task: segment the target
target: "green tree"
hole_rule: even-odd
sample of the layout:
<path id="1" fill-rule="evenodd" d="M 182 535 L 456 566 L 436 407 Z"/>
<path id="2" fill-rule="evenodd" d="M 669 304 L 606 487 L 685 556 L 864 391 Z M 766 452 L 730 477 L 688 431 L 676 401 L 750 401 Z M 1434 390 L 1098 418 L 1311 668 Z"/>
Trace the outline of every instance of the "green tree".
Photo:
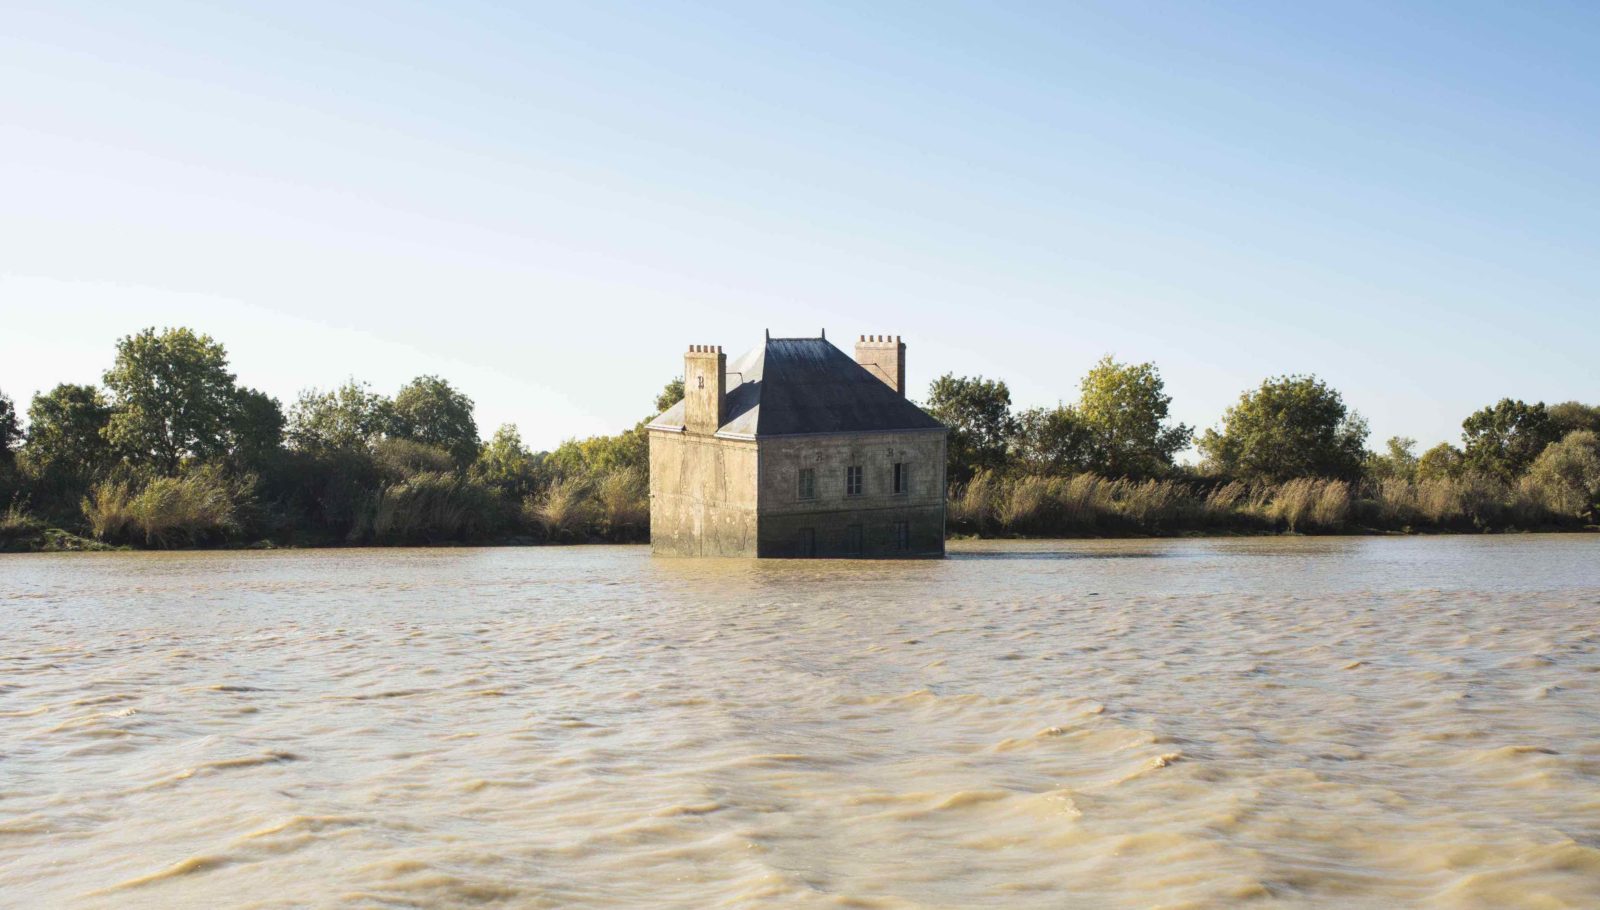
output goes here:
<path id="1" fill-rule="evenodd" d="M 1238 402 L 1224 413 L 1222 429 L 1207 430 L 1198 443 L 1209 469 L 1227 475 L 1275 482 L 1301 477 L 1357 478 L 1361 472 L 1368 429 L 1363 417 L 1347 408 L 1339 393 L 1314 376 L 1291 375 L 1266 379 L 1258 389 L 1243 394 Z"/>
<path id="2" fill-rule="evenodd" d="M 1421 481 L 1451 479 L 1460 477 L 1465 470 L 1464 457 L 1460 449 L 1446 442 L 1442 442 L 1423 453 L 1418 459 L 1415 472 L 1416 480 Z"/>
<path id="3" fill-rule="evenodd" d="M 660 414 L 683 399 L 685 395 L 683 378 L 679 377 L 667 383 L 662 392 L 655 398 L 655 413 Z"/>
<path id="4" fill-rule="evenodd" d="M 14 447 L 23 437 L 14 403 L 10 397 L 0 391 L 0 469 L 7 469 L 14 465 L 15 456 Z"/>
<path id="5" fill-rule="evenodd" d="M 401 389 L 394 398 L 389 425 L 390 435 L 436 446 L 448 451 L 460 466 L 470 465 L 477 457 L 480 443 L 473 413 L 474 402 L 438 376 L 425 375 L 415 379 Z"/>
<path id="6" fill-rule="evenodd" d="M 173 475 L 185 458 L 204 458 L 224 454 L 228 447 L 230 426 L 237 400 L 233 374 L 229 372 L 225 348 L 207 336 L 182 327 L 159 332 L 152 328 L 119 340 L 114 364 L 103 376 L 116 408 L 106 429 L 108 440 L 135 464 Z"/>
<path id="7" fill-rule="evenodd" d="M 242 468 L 257 469 L 269 465 L 279 453 L 283 444 L 286 420 L 278 400 L 255 389 L 241 388 L 236 391 L 234 405 L 229 423 L 230 454 L 235 465 Z"/>
<path id="8" fill-rule="evenodd" d="M 113 410 L 96 386 L 60 384 L 49 392 L 35 395 L 29 407 L 29 423 L 26 442 L 21 451 L 21 465 L 30 485 L 40 493 L 46 507 L 70 508 L 90 483 L 104 476 L 113 461 L 112 450 L 105 436 Z"/>
<path id="9" fill-rule="evenodd" d="M 392 403 L 387 397 L 370 391 L 367 385 L 352 378 L 338 388 L 326 392 L 310 389 L 302 392 L 290 410 L 287 423 L 287 439 L 294 448 L 314 453 L 361 449 L 369 447 L 380 438 L 390 423 Z"/>
<path id="10" fill-rule="evenodd" d="M 525 497 L 534 493 L 543 485 L 541 466 L 543 454 L 532 453 L 525 445 L 515 424 L 505 424 L 500 427 L 482 450 L 474 466 L 474 473 L 510 496 L 514 502 L 521 502 Z"/>
<path id="11" fill-rule="evenodd" d="M 1469 468 L 1509 481 L 1523 474 L 1545 447 L 1559 438 L 1559 429 L 1552 423 L 1543 402 L 1530 405 L 1522 401 L 1507 398 L 1474 413 L 1463 422 L 1464 456 Z"/>
<path id="12" fill-rule="evenodd" d="M 1594 520 L 1600 512 L 1600 434 L 1587 430 L 1577 430 L 1545 448 L 1532 464 L 1528 474 L 1549 505 L 1558 512 Z"/>
<path id="13" fill-rule="evenodd" d="M 1094 438 L 1075 408 L 1063 405 L 1052 408 L 1033 408 L 1022 412 L 1016 417 L 1015 456 L 1022 467 L 1032 474 L 1067 474 L 1086 470 L 1090 464 Z"/>
<path id="14" fill-rule="evenodd" d="M 1376 480 L 1400 479 L 1410 481 L 1416 479 L 1419 457 L 1414 453 L 1418 441 L 1409 437 L 1394 436 L 1386 440 L 1386 451 L 1382 454 L 1368 453 L 1366 467 L 1366 474 Z"/>
<path id="15" fill-rule="evenodd" d="M 1568 401 L 1549 406 L 1547 410 L 1551 422 L 1561 438 L 1574 431 L 1585 430 L 1600 434 L 1600 406 L 1589 405 L 1574 401 Z"/>
<path id="16" fill-rule="evenodd" d="M 1016 423 L 1012 415 L 1010 391 L 1003 381 L 945 375 L 931 383 L 926 407 L 929 413 L 949 428 L 948 455 L 950 480 L 963 482 L 984 470 L 1001 470 L 1006 466 L 1009 444 L 1015 433 Z"/>
<path id="17" fill-rule="evenodd" d="M 1153 363 L 1120 364 L 1108 356 L 1102 358 L 1082 380 L 1078 416 L 1091 438 L 1091 468 L 1108 477 L 1147 477 L 1171 471 L 1177 453 L 1188 446 L 1193 436 L 1193 428 L 1180 424 L 1167 426 L 1171 397 L 1164 392 L 1164 382 Z"/>
<path id="18" fill-rule="evenodd" d="M 608 436 L 595 436 L 580 440 L 574 439 L 565 441 L 547 456 L 545 463 L 556 477 L 579 480 L 595 478 L 605 474 L 633 469 L 643 474 L 648 470 L 648 440 L 646 431 L 637 426 L 620 434 Z"/>
<path id="19" fill-rule="evenodd" d="M 17 480 L 16 473 L 16 456 L 14 447 L 23 437 L 13 400 L 0 391 L 0 507 L 9 502 L 14 494 Z"/>

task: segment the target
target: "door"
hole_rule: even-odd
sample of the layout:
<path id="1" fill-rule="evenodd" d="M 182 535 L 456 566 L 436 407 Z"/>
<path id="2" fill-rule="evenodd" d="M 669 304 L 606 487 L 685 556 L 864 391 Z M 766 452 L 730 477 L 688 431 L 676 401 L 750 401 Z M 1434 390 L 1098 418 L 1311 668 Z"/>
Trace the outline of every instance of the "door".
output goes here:
<path id="1" fill-rule="evenodd" d="M 803 558 L 810 558 L 815 557 L 815 530 L 811 528 L 803 528 L 798 532 L 797 549 L 797 555 Z"/>

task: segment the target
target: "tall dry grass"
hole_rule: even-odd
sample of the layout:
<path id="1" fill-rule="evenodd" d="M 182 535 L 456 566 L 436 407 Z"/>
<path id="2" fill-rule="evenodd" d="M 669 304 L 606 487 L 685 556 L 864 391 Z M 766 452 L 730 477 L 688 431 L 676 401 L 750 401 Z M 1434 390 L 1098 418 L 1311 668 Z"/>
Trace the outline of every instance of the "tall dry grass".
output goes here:
<path id="1" fill-rule="evenodd" d="M 182 476 L 153 478 L 140 489 L 125 481 L 106 481 L 95 485 L 80 505 L 93 536 L 103 541 L 140 542 L 157 548 L 193 545 L 223 538 L 239 530 L 241 508 L 247 504 L 251 479 L 230 479 L 218 465 L 207 465 Z"/>
<path id="2" fill-rule="evenodd" d="M 1577 496 L 1560 499 L 1527 480 L 1513 486 L 1485 477 L 1444 478 L 1413 482 L 1398 478 L 1361 484 L 1338 479 L 1300 478 L 1277 484 L 1170 479 L 1137 481 L 1084 474 L 1068 477 L 980 475 L 952 491 L 947 514 L 951 529 L 958 533 L 999 536 L 1023 535 L 1054 536 L 1131 533 L 1150 534 L 1228 531 L 1326 533 L 1354 530 L 1461 530 L 1530 528 L 1573 523 L 1580 512 Z M 1565 505 L 1567 514 L 1550 506 L 1553 501 Z"/>

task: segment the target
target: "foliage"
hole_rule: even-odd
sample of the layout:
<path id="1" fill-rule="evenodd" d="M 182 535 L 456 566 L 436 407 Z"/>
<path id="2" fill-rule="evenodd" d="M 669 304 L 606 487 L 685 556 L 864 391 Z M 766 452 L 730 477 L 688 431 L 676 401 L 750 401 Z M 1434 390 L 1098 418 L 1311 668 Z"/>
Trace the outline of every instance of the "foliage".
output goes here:
<path id="1" fill-rule="evenodd" d="M 585 483 L 579 479 L 570 477 L 555 480 L 539 495 L 525 500 L 523 510 L 525 517 L 542 530 L 546 540 L 554 543 L 574 540 L 592 512 Z"/>
<path id="2" fill-rule="evenodd" d="M 421 473 L 448 473 L 455 470 L 455 463 L 450 453 L 439 447 L 403 438 L 386 438 L 378 441 L 373 447 L 373 460 L 380 477 L 388 483 L 400 482 Z"/>
<path id="3" fill-rule="evenodd" d="M 1464 460 L 1467 467 L 1507 481 L 1523 474 L 1546 446 L 1559 439 L 1559 430 L 1552 422 L 1542 402 L 1530 405 L 1522 401 L 1506 398 L 1469 416 L 1463 423 Z"/>
<path id="4" fill-rule="evenodd" d="M 556 477 L 580 479 L 590 479 L 619 470 L 648 471 L 648 436 L 641 426 L 613 436 L 596 436 L 581 440 L 566 440 L 545 458 L 545 467 Z"/>
<path id="5" fill-rule="evenodd" d="M 1600 434 L 1600 406 L 1584 404 L 1576 401 L 1568 401 L 1549 406 L 1547 412 L 1551 423 L 1557 432 L 1558 438 L 1565 438 L 1567 434 L 1581 429 Z"/>
<path id="6" fill-rule="evenodd" d="M 30 405 L 27 439 L 21 451 L 20 464 L 28 486 L 34 496 L 35 506 L 53 514 L 76 509 L 77 501 L 88 486 L 105 475 L 112 463 L 112 452 L 105 433 L 112 414 L 111 406 L 95 386 L 60 384 L 49 392 L 35 395 Z"/>
<path id="7" fill-rule="evenodd" d="M 521 502 L 545 482 L 543 463 L 544 453 L 534 454 L 525 446 L 516 425 L 507 424 L 500 427 L 482 450 L 473 467 L 474 473 L 495 487 L 515 502 Z"/>
<path id="8" fill-rule="evenodd" d="M 233 411 L 228 426 L 229 451 L 232 463 L 241 470 L 255 470 L 270 464 L 276 457 L 283 444 L 286 419 L 279 402 L 274 398 L 254 389 L 241 388 L 236 391 Z"/>
<path id="9" fill-rule="evenodd" d="M 107 439 L 133 463 L 168 475 L 175 474 L 185 458 L 203 459 L 227 454 L 229 428 L 238 406 L 238 396 L 223 346 L 209 337 L 186 328 L 168 329 L 158 333 L 152 328 L 119 340 L 114 364 L 104 375 L 104 382 L 113 395 L 114 410 L 106 430 Z"/>
<path id="10" fill-rule="evenodd" d="M 1356 478 L 1360 477 L 1368 426 L 1359 415 L 1347 409 L 1340 394 L 1315 376 L 1285 376 L 1265 380 L 1257 390 L 1243 394 L 1238 403 L 1226 410 L 1221 430 L 1207 430 L 1198 443 L 1210 469 L 1215 473 L 1257 481 L 1282 481 L 1302 477 Z"/>
<path id="11" fill-rule="evenodd" d="M 1417 441 L 1409 437 L 1394 436 L 1386 440 L 1386 451 L 1382 454 L 1368 453 L 1365 464 L 1365 474 L 1370 478 L 1381 481 L 1391 479 L 1415 480 L 1417 475 L 1419 459 L 1415 452 Z"/>
<path id="12" fill-rule="evenodd" d="M 474 405 L 471 399 L 437 376 L 426 375 L 417 378 L 402 388 L 394 398 L 389 423 L 389 435 L 436 446 L 450 453 L 458 465 L 465 467 L 476 459 L 480 443 L 473 413 Z"/>
<path id="13" fill-rule="evenodd" d="M 1463 452 L 1449 443 L 1440 443 L 1425 452 L 1418 460 L 1415 472 L 1416 479 L 1423 481 L 1459 478 L 1465 471 L 1466 467 Z"/>
<path id="14" fill-rule="evenodd" d="M 1103 475 L 1124 477 L 1149 477 L 1167 473 L 1173 467 L 1175 455 L 1190 444 L 1193 428 L 1180 424 L 1167 426 L 1171 397 L 1165 393 L 1163 381 L 1154 363 L 1122 364 L 1105 355 L 1081 381 L 1081 396 L 1076 413 L 1090 440 L 1089 468 Z"/>
<path id="15" fill-rule="evenodd" d="M 453 472 L 422 471 L 381 489 L 375 497 L 368 523 L 351 534 L 354 540 L 370 539 L 382 542 L 430 543 L 439 541 L 480 539 L 500 529 L 505 522 L 503 501 L 492 487 L 479 479 Z"/>
<path id="16" fill-rule="evenodd" d="M 104 541 L 138 540 L 149 546 L 164 547 L 192 545 L 223 539 L 240 529 L 240 514 L 249 499 L 250 478 L 230 479 L 218 465 L 212 464 L 178 477 L 158 476 L 137 491 L 128 481 L 105 481 L 95 486 L 81 504 L 93 536 Z"/>
<path id="17" fill-rule="evenodd" d="M 680 377 L 674 379 L 667 383 L 662 392 L 655 397 L 654 406 L 657 414 L 665 411 L 683 399 L 685 394 L 684 380 Z"/>
<path id="18" fill-rule="evenodd" d="M 980 377 L 970 378 L 945 374 L 931 384 L 926 409 L 949 428 L 948 451 L 949 473 L 953 481 L 964 482 L 981 472 L 1002 470 L 1006 467 L 1009 446 L 1016 429 L 1015 421 L 1011 414 L 1011 395 L 1005 383 Z"/>
<path id="19" fill-rule="evenodd" d="M 1554 511 L 1595 521 L 1600 510 L 1600 434 L 1589 430 L 1576 430 L 1544 449 L 1532 465 L 1528 477 L 1543 502 Z"/>
<path id="20" fill-rule="evenodd" d="M 12 461 L 14 447 L 23 437 L 13 399 L 0 391 L 0 464 L 9 465 Z"/>
<path id="21" fill-rule="evenodd" d="M 1012 455 L 1017 465 L 1027 472 L 1043 474 L 1068 473 L 1085 469 L 1090 463 L 1094 437 L 1076 409 L 1071 406 L 1059 405 L 1053 408 L 1035 408 L 1024 411 L 1016 417 Z"/>
<path id="22" fill-rule="evenodd" d="M 388 398 L 370 391 L 367 385 L 352 378 L 338 388 L 324 392 L 313 389 L 303 391 L 289 412 L 287 424 L 287 437 L 290 444 L 297 449 L 313 452 L 354 449 L 370 445 L 379 439 L 389 425 L 392 404 Z"/>

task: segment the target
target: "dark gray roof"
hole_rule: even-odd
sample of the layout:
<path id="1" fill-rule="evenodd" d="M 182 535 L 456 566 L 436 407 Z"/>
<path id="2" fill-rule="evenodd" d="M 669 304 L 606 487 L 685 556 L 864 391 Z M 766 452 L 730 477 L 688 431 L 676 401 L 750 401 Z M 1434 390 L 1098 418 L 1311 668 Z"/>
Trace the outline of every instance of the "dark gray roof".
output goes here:
<path id="1" fill-rule="evenodd" d="M 724 423 L 718 434 L 744 437 L 889 430 L 941 429 L 941 424 L 823 338 L 774 339 L 745 353 L 727 366 L 728 395 Z M 681 401 L 648 423 L 653 428 L 683 429 L 685 408 Z"/>

